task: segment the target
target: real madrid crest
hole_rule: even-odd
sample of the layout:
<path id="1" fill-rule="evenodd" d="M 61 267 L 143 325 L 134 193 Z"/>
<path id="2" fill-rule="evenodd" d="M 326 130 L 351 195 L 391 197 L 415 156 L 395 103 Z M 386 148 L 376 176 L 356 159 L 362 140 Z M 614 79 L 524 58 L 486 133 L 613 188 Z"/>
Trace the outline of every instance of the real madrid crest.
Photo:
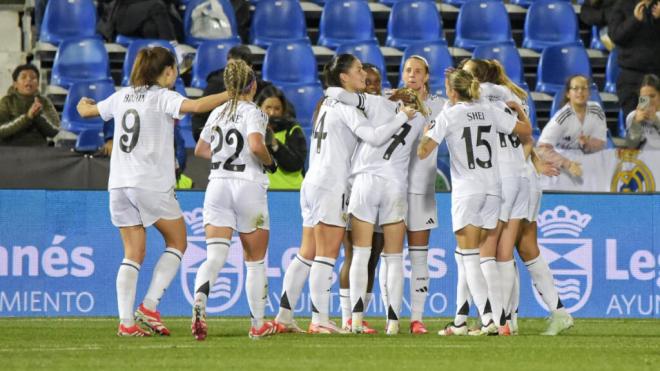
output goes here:
<path id="1" fill-rule="evenodd" d="M 640 151 L 633 149 L 618 149 L 617 154 L 619 161 L 612 178 L 610 189 L 611 192 L 622 192 L 626 193 L 633 192 L 655 192 L 656 188 L 653 174 L 645 163 L 637 158 Z"/>

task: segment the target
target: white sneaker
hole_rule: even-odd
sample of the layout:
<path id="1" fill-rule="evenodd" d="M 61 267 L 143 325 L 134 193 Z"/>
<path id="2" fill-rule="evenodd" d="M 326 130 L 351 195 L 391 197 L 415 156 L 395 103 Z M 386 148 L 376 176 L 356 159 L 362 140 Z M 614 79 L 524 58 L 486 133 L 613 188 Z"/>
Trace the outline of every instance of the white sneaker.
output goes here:
<path id="1" fill-rule="evenodd" d="M 468 332 L 468 335 L 473 336 L 497 336 L 498 334 L 498 326 L 492 321 L 491 320 L 488 324 L 476 330 Z"/>
<path id="2" fill-rule="evenodd" d="M 550 336 L 554 336 L 572 327 L 574 323 L 573 319 L 571 315 L 565 311 L 556 311 L 551 314 L 548 327 L 545 332 L 541 333 L 541 335 Z"/>
<path id="3" fill-rule="evenodd" d="M 399 321 L 395 320 L 389 320 L 387 321 L 386 330 L 386 335 L 390 336 L 394 335 L 398 335 L 400 330 Z"/>
<path id="4" fill-rule="evenodd" d="M 438 331 L 438 335 L 443 336 L 463 336 L 468 335 L 468 328 L 466 323 L 463 323 L 463 324 L 459 326 L 455 326 L 453 322 L 452 322 L 448 324 L 447 324 L 444 329 Z"/>

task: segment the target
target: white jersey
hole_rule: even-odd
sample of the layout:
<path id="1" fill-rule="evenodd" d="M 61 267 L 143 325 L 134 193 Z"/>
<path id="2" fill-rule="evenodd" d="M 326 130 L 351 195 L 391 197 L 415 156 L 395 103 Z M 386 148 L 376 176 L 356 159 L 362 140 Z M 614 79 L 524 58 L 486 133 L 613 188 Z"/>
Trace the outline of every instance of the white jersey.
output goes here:
<path id="1" fill-rule="evenodd" d="M 435 193 L 435 183 L 437 175 L 437 148 L 426 158 L 421 161 L 416 154 L 411 156 L 410 163 L 408 192 L 415 194 L 426 194 Z M 439 96 L 432 95 L 427 98 L 424 103 L 428 111 L 428 115 L 427 124 L 431 124 L 433 121 L 445 107 L 447 100 Z M 422 132 L 413 145 L 414 149 L 418 147 Z"/>
<path id="2" fill-rule="evenodd" d="M 652 122 L 645 121 L 641 123 L 642 131 L 642 137 L 645 141 L 642 146 L 642 148 L 649 149 L 660 149 L 660 131 L 656 128 Z M 626 118 L 626 127 L 628 130 L 634 121 L 635 111 L 631 111 Z M 660 121 L 660 110 L 656 114 L 656 119 Z"/>
<path id="3" fill-rule="evenodd" d="M 368 120 L 364 112 L 355 107 L 349 106 L 331 98 L 325 98 L 318 113 L 310 145 L 310 153 L 309 168 L 303 182 L 308 183 L 327 190 L 344 192 L 350 172 L 351 159 L 358 142 L 358 138 L 375 145 L 382 145 L 407 120 L 407 116 L 402 112 L 396 114 L 396 119 L 385 125 L 376 128 L 372 120 Z"/>
<path id="4" fill-rule="evenodd" d="M 497 164 L 497 151 L 494 147 L 498 144 L 497 132 L 510 134 L 515 127 L 516 121 L 513 116 L 488 104 L 459 102 L 441 112 L 437 118 L 435 125 L 425 134 L 437 143 L 441 143 L 443 139 L 447 141 L 451 161 L 452 197 L 461 197 L 476 194 L 485 194 L 500 195 L 500 182 Z"/>
<path id="5" fill-rule="evenodd" d="M 177 92 L 153 85 L 150 89 L 127 87 L 123 88 L 97 104 L 98 111 L 104 121 L 115 119 L 113 148 L 110 164 L 110 171 L 108 189 L 131 187 L 162 192 L 172 189 L 175 185 L 174 123 L 174 119 L 181 119 L 180 107 L 185 98 Z"/>
<path id="6" fill-rule="evenodd" d="M 582 136 L 589 136 L 595 139 L 607 141 L 607 128 L 605 115 L 601 107 L 596 102 L 588 101 L 583 124 L 581 123 L 569 102 L 558 111 L 555 114 L 544 128 L 539 139 L 539 143 L 550 144 L 556 148 L 569 149 L 580 149 L 579 138 Z"/>
<path id="7" fill-rule="evenodd" d="M 258 133 L 265 137 L 269 117 L 264 113 L 252 102 L 239 101 L 234 114 L 231 118 L 221 113 L 232 103 L 230 101 L 214 109 L 210 115 L 201 134 L 200 138 L 211 145 L 212 153 L 210 179 L 219 178 L 228 178 L 241 179 L 267 185 L 269 181 L 261 162 L 251 151 L 248 144 L 248 136 L 253 133 Z"/>
<path id="8" fill-rule="evenodd" d="M 520 140 L 516 134 L 510 134 L 498 133 L 498 165 L 501 178 L 508 177 L 525 176 L 524 164 L 525 160 L 523 147 Z M 517 118 L 517 113 L 506 105 L 506 102 L 513 101 L 522 105 L 521 100 L 511 92 L 508 88 L 498 85 L 490 83 L 480 83 L 481 103 L 489 103 L 495 105 L 496 109 L 503 110 Z"/>

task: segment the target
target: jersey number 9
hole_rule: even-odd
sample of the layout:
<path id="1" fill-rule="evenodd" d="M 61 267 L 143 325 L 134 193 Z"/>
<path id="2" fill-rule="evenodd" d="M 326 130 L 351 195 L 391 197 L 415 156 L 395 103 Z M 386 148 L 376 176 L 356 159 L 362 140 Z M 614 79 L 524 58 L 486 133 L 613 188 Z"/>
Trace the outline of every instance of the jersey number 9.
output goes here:
<path id="1" fill-rule="evenodd" d="M 120 150 L 126 153 L 130 153 L 134 149 L 137 144 L 139 138 L 140 130 L 140 118 L 138 112 L 134 109 L 128 109 L 124 114 L 122 118 L 121 127 L 125 134 L 121 135 L 120 140 Z M 128 128 L 127 119 L 129 115 L 133 117 L 133 125 Z"/>

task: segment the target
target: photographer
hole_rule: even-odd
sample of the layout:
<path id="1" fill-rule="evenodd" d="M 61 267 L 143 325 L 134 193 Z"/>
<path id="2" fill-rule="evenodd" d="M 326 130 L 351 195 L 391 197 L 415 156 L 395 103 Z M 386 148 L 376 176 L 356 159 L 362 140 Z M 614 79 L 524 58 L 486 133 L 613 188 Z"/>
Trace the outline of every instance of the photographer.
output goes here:
<path id="1" fill-rule="evenodd" d="M 660 75 L 660 43 L 657 38 L 660 33 L 660 6 L 657 0 L 619 0 L 612 9 L 608 18 L 609 35 L 619 51 L 618 60 L 620 71 L 617 81 L 617 94 L 625 116 L 635 109 L 638 99 L 638 84 L 646 74 Z"/>
<path id="2" fill-rule="evenodd" d="M 270 184 L 269 189 L 300 189 L 303 178 L 302 174 L 307 153 L 307 143 L 301 127 L 291 118 L 287 109 L 287 102 L 283 93 L 274 86 L 268 86 L 261 91 L 255 100 L 257 105 L 269 116 L 269 121 L 266 144 L 278 165 L 278 171 L 269 175 Z"/>
<path id="3" fill-rule="evenodd" d="M 626 148 L 643 148 L 660 149 L 660 80 L 657 75 L 650 74 L 643 77 L 639 94 L 640 96 L 638 105 L 636 109 L 628 114 L 626 121 L 627 132 L 626 139 Z"/>

